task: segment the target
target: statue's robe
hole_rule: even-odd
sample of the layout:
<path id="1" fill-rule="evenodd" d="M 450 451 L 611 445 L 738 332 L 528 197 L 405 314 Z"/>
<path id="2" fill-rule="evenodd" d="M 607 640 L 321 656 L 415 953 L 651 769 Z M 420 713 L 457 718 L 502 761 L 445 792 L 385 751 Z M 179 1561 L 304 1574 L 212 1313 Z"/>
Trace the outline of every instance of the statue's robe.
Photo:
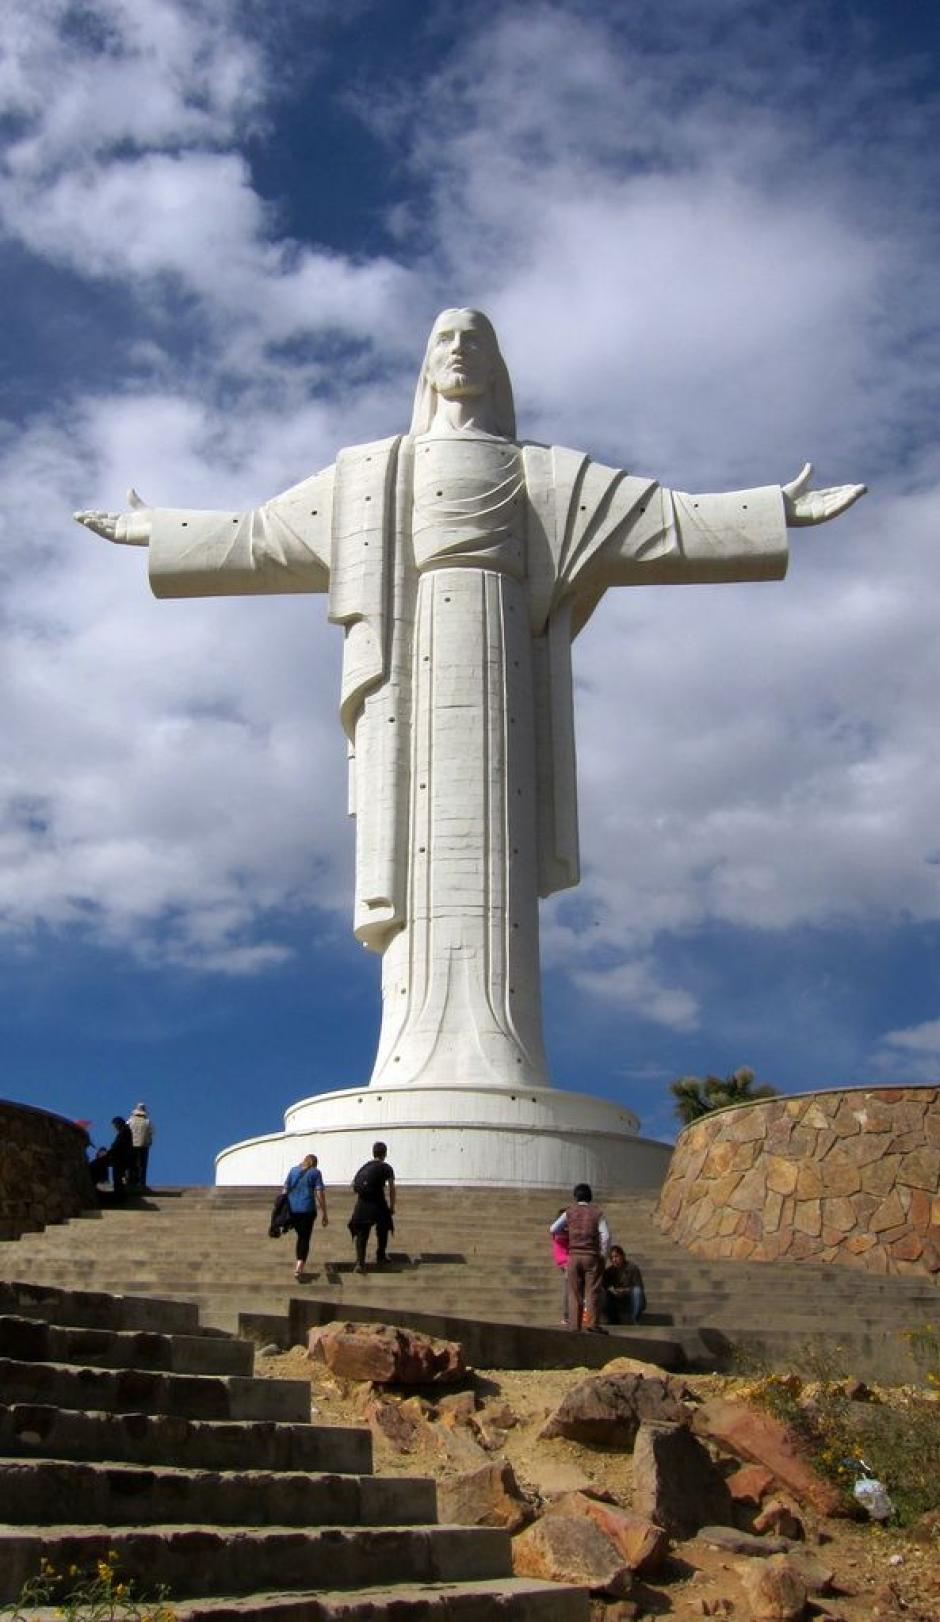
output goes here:
<path id="1" fill-rule="evenodd" d="M 724 495 L 683 495 L 558 447 L 521 445 L 522 496 L 497 550 L 482 543 L 435 556 L 426 572 L 415 550 L 415 456 L 424 443 L 407 436 L 344 449 L 331 467 L 247 514 L 154 509 L 150 550 L 151 583 L 156 596 L 329 591 L 329 618 L 346 627 L 340 712 L 349 747 L 350 809 L 357 817 L 355 932 L 364 945 L 383 953 L 383 1028 L 373 1082 L 465 1081 L 546 1085 L 538 986 L 537 899 L 578 882 L 579 873 L 570 645 L 609 586 L 781 578 L 788 562 L 783 497 L 778 485 Z M 457 680 L 487 689 L 463 719 L 452 695 Z M 461 645 L 453 671 L 447 665 L 455 633 Z"/>

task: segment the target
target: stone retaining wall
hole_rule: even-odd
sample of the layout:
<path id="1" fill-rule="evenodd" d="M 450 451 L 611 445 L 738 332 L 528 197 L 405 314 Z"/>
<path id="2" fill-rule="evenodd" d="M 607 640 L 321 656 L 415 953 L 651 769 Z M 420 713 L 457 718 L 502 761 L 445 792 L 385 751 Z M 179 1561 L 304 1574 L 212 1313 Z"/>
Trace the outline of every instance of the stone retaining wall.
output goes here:
<path id="1" fill-rule="evenodd" d="M 21 1104 L 0 1100 L 0 1240 L 17 1239 L 22 1233 L 39 1231 L 50 1223 L 60 1222 L 98 1204 L 85 1161 L 85 1132 L 65 1118 Z"/>
<path id="2" fill-rule="evenodd" d="M 940 1284 L 940 1086 L 828 1091 L 756 1102 L 719 1111 L 692 1124 L 680 1135 L 659 1200 L 657 1218 L 663 1231 L 700 1257 L 771 1261 L 781 1258 L 843 1263 L 882 1273 L 930 1274 Z"/>

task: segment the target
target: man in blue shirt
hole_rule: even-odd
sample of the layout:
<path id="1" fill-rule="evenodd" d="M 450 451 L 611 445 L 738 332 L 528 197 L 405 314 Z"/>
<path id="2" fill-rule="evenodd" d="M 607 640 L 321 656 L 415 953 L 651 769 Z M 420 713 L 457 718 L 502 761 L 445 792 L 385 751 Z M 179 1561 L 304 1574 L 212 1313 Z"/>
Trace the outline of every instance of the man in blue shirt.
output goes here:
<path id="1" fill-rule="evenodd" d="M 296 1235 L 295 1258 L 295 1276 L 298 1280 L 302 1277 L 309 1252 L 312 1233 L 318 1208 L 324 1228 L 329 1225 L 323 1178 L 319 1170 L 316 1154 L 307 1154 L 300 1163 L 288 1172 L 284 1187 L 290 1209 L 292 1222 Z"/>

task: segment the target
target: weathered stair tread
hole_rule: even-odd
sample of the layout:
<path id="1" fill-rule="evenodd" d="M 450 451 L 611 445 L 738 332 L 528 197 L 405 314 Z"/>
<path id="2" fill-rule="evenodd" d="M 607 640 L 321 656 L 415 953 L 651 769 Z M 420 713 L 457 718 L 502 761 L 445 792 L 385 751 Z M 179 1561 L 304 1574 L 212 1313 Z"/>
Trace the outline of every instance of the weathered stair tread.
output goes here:
<path id="1" fill-rule="evenodd" d="M 134 1368 L 177 1373 L 251 1376 L 253 1368 L 253 1348 L 234 1338 L 165 1333 L 148 1330 L 119 1330 L 111 1328 L 47 1323 L 33 1317 L 0 1312 L 0 1357 L 28 1360 L 38 1360 L 103 1368 Z"/>
<path id="2" fill-rule="evenodd" d="M 0 1458 L 0 1523 L 31 1522 L 41 1526 L 82 1520 L 112 1526 L 148 1523 L 257 1527 L 270 1521 L 289 1527 L 337 1526 L 412 1526 L 437 1522 L 436 1484 L 430 1477 L 379 1477 L 367 1474 L 249 1470 L 235 1471 L 200 1471 L 169 1465 L 140 1466 L 110 1462 L 84 1463 L 72 1460 Z"/>
<path id="3" fill-rule="evenodd" d="M 70 1409 L 34 1402 L 0 1404 L 0 1453 L 18 1458 L 52 1457 L 82 1461 L 94 1458 L 139 1465 L 173 1462 L 183 1467 L 211 1470 L 262 1469 L 364 1474 L 372 1468 L 372 1435 L 366 1427 L 343 1427 L 265 1420 L 207 1420 L 165 1415 Z"/>
<path id="4" fill-rule="evenodd" d="M 174 1622 L 300 1622 L 374 1622 L 385 1614 L 401 1622 L 486 1622 L 503 1618 L 508 1622 L 589 1622 L 589 1599 L 586 1590 L 534 1579 L 506 1577 L 459 1583 L 407 1584 L 367 1588 L 358 1592 L 313 1590 L 291 1592 L 254 1593 L 241 1598 L 227 1597 L 173 1603 Z M 21 1608 L 18 1614 L 25 1622 L 62 1622 L 55 1608 Z"/>
<path id="5" fill-rule="evenodd" d="M 400 1585 L 371 1589 L 355 1594 L 319 1591 L 293 1595 L 256 1593 L 243 1600 L 219 1599 L 174 1606 L 176 1622 L 247 1622 L 253 1618 L 269 1618 L 275 1622 L 367 1622 L 384 1614 L 385 1607 L 395 1607 L 389 1613 L 403 1622 L 427 1618 L 429 1622 L 487 1622 L 494 1617 L 512 1618 L 514 1622 L 589 1622 L 589 1598 L 586 1590 L 528 1578 L 503 1578 L 455 1584 Z"/>
<path id="6" fill-rule="evenodd" d="M 64 1288 L 57 1284 L 14 1277 L 0 1280 L 0 1309 L 24 1316 L 38 1317 L 48 1322 L 65 1322 L 78 1326 L 109 1327 L 150 1330 L 169 1333 L 207 1333 L 200 1329 L 198 1308 L 194 1303 L 135 1292 L 132 1282 L 124 1281 L 123 1292 Z M 18 1240 L 10 1258 L 26 1255 Z"/>
<path id="7" fill-rule="evenodd" d="M 275 1419 L 298 1422 L 309 1416 L 310 1392 L 306 1382 L 227 1375 L 181 1374 L 139 1369 L 106 1369 L 52 1362 L 36 1362 L 0 1357 L 0 1392 L 7 1402 L 49 1402 L 75 1408 L 95 1408 L 123 1412 L 151 1412 L 202 1417 L 206 1419 Z"/>
<path id="8" fill-rule="evenodd" d="M 223 1593 L 247 1595 L 268 1588 L 286 1591 L 316 1587 L 327 1571 L 334 1590 L 358 1589 L 381 1584 L 447 1582 L 507 1577 L 511 1572 L 510 1534 L 498 1529 L 444 1526 L 294 1529 L 280 1526 L 237 1529 L 183 1525 L 113 1527 L 112 1526 L 0 1527 L 0 1603 L 16 1598 L 27 1580 L 38 1575 L 43 1558 L 59 1571 L 74 1564 L 88 1570 L 114 1550 L 122 1578 L 153 1591 L 165 1585 L 169 1598 L 198 1598 Z"/>

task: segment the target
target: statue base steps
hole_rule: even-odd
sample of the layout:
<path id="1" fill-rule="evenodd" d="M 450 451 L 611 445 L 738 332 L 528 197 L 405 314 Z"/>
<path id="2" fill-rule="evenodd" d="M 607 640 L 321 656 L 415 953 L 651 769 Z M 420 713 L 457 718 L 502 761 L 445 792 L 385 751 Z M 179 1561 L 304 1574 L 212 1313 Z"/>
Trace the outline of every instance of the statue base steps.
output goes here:
<path id="1" fill-rule="evenodd" d="M 293 1104 L 285 1113 L 285 1131 L 246 1140 L 223 1149 L 216 1157 L 216 1182 L 220 1185 L 276 1185 L 306 1153 L 316 1153 L 327 1184 L 349 1183 L 358 1167 L 371 1156 L 372 1143 L 379 1138 L 388 1144 L 388 1158 L 400 1182 L 421 1185 L 488 1186 L 559 1189 L 583 1180 L 600 1189 L 656 1190 L 664 1180 L 673 1146 L 638 1136 L 638 1117 L 612 1101 L 552 1088 L 517 1089 L 456 1084 L 348 1089 L 323 1093 Z"/>

